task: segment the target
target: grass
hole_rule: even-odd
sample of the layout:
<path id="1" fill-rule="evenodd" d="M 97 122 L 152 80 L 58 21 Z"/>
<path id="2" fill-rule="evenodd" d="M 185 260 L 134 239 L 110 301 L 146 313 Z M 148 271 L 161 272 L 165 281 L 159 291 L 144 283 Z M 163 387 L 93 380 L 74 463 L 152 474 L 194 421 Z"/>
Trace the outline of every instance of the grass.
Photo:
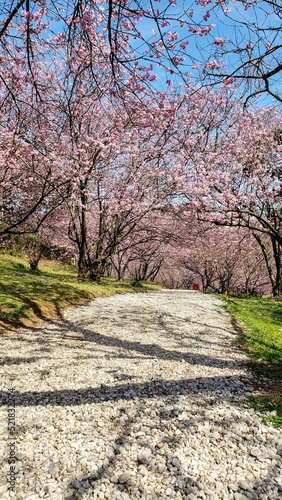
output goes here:
<path id="1" fill-rule="evenodd" d="M 236 319 L 241 324 L 244 335 L 240 337 L 240 342 L 247 347 L 251 356 L 256 359 L 271 363 L 282 363 L 282 303 L 272 299 L 250 298 L 240 298 L 226 297 L 227 309 Z"/>
<path id="2" fill-rule="evenodd" d="M 269 298 L 248 298 L 226 297 L 225 300 L 227 310 L 235 319 L 240 332 L 235 341 L 250 357 L 250 366 L 259 377 L 259 381 L 257 389 L 258 394 L 250 398 L 253 407 L 265 414 L 262 420 L 271 422 L 276 427 L 282 427 L 282 302 Z"/>
<path id="3" fill-rule="evenodd" d="M 130 281 L 119 282 L 113 278 L 103 278 L 100 284 L 77 282 L 75 271 L 69 266 L 53 261 L 40 261 L 40 273 L 33 272 L 29 268 L 28 262 L 21 258 L 0 253 L 0 327 L 5 331 L 18 326 L 34 326 L 46 319 L 60 317 L 65 308 L 85 303 L 93 298 L 112 295 L 119 293 L 153 290 L 162 288 L 150 283 L 143 283 L 137 287 L 133 286 Z"/>
<path id="4" fill-rule="evenodd" d="M 273 394 L 258 394 L 260 395 L 250 397 L 250 401 L 253 408 L 258 411 L 264 413 L 262 419 L 265 423 L 269 422 L 276 428 L 282 427 L 282 396 L 277 395 Z"/>

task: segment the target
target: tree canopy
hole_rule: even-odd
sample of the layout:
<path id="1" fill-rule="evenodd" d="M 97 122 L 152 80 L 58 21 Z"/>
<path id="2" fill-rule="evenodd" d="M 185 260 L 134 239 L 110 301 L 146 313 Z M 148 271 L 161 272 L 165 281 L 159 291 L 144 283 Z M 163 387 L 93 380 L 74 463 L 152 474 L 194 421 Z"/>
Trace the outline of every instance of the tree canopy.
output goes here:
<path id="1" fill-rule="evenodd" d="M 98 280 L 110 268 L 120 275 L 126 272 L 136 277 L 156 277 L 166 265 L 171 268 L 176 249 L 186 248 L 187 255 L 197 260 L 186 232 L 197 230 L 201 236 L 216 226 L 237 227 L 236 245 L 241 249 L 244 238 L 249 234 L 263 261 L 273 293 L 280 294 L 282 285 L 281 228 L 281 117 L 279 107 L 281 92 L 278 77 L 280 70 L 281 9 L 276 2 L 259 0 L 176 2 L 163 0 L 159 2 L 120 0 L 116 2 L 32 0 L 5 2 L 0 5 L 0 215 L 0 233 L 4 239 L 29 234 L 40 235 L 43 243 L 35 248 L 64 246 L 77 261 L 79 279 Z M 179 249 L 181 268 L 189 273 L 204 269 L 205 252 L 203 243 L 202 263 L 193 267 Z M 258 99 L 268 94 L 267 103 Z M 219 288 L 219 276 L 212 283 Z"/>

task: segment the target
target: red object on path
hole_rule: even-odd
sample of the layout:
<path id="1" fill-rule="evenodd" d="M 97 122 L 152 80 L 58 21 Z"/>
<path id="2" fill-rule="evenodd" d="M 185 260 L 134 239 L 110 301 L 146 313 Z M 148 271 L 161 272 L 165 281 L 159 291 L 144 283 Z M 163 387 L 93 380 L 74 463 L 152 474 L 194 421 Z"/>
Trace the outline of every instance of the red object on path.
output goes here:
<path id="1" fill-rule="evenodd" d="M 192 287 L 193 290 L 198 290 L 199 292 L 200 288 L 200 285 L 198 284 L 193 284 Z"/>

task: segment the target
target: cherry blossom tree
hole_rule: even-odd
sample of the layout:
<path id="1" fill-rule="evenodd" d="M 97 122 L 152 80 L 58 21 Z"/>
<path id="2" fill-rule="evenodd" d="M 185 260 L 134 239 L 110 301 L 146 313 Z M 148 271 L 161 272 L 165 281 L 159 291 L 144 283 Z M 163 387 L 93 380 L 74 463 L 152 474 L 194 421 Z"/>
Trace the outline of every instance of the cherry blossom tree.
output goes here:
<path id="1" fill-rule="evenodd" d="M 22 109 L 21 119 L 14 121 L 9 111 L 6 115 L 2 107 L 0 133 L 0 235 L 17 233 L 36 232 L 44 221 L 54 209 L 62 203 L 63 197 L 67 195 L 69 188 L 68 182 L 58 167 L 56 158 L 52 151 L 53 148 L 51 138 L 43 137 L 41 129 L 42 120 L 37 121 L 34 115 L 27 116 Z M 34 135 L 40 136 L 40 141 L 34 142 Z"/>
<path id="2" fill-rule="evenodd" d="M 83 113 L 83 122 L 79 123 L 82 128 L 75 149 L 71 151 L 73 164 L 76 173 L 73 183 L 72 196 L 66 201 L 71 217 L 69 236 L 79 247 L 79 275 L 81 279 L 99 280 L 107 264 L 118 246 L 131 233 L 146 214 L 151 210 L 160 208 L 174 193 L 175 181 L 172 173 L 178 169 L 176 164 L 174 168 L 169 162 L 171 155 L 167 139 L 160 145 L 160 140 L 166 130 L 174 110 L 174 103 L 168 103 L 167 109 L 162 109 L 156 100 L 144 104 L 142 109 L 139 102 L 135 118 L 132 105 L 129 116 L 127 116 L 122 100 L 119 108 L 116 102 L 114 108 L 107 102 L 107 114 L 99 101 L 98 107 L 92 103 L 88 114 Z"/>
<path id="3" fill-rule="evenodd" d="M 281 148 L 280 141 L 281 119 L 276 109 L 264 109 L 246 112 L 236 107 L 228 115 L 224 125 L 214 128 L 206 138 L 206 144 L 204 148 L 186 150 L 185 154 L 187 171 L 189 171 L 190 179 L 188 199 L 194 202 L 201 219 L 211 221 L 218 225 L 225 225 L 245 227 L 253 231 L 258 242 L 261 234 L 267 235 L 271 243 L 274 261 L 276 262 L 276 275 L 273 283 L 273 291 L 275 295 L 281 293 L 281 270 L 280 256 L 281 242 Z"/>
<path id="4" fill-rule="evenodd" d="M 263 257 L 257 245 L 254 245 L 252 234 L 248 230 L 241 228 L 219 227 L 209 226 L 205 225 L 198 225 L 198 234 L 194 239 L 193 243 L 187 247 L 184 256 L 182 253 L 182 265 L 187 269 L 194 274 L 196 282 L 200 280 L 202 290 L 207 291 L 207 290 L 214 291 L 218 293 L 235 293 L 247 296 L 250 295 L 260 295 L 264 293 L 270 293 L 271 289 L 269 278 Z"/>
<path id="5" fill-rule="evenodd" d="M 213 19 L 217 26 L 217 36 L 210 42 L 210 59 L 206 61 L 204 69 L 206 80 L 212 84 L 222 82 L 230 83 L 235 82 L 242 84 L 241 89 L 247 97 L 247 101 L 252 97 L 258 97 L 266 95 L 281 103 L 282 99 L 281 88 L 279 81 L 282 69 L 281 60 L 281 36 L 282 30 L 281 26 L 282 12 L 281 3 L 275 0 L 263 0 L 211 1 L 203 0 L 198 3 L 206 10 L 206 16 Z"/>
<path id="6" fill-rule="evenodd" d="M 158 73 L 166 77 L 168 86 L 173 75 L 185 82 L 199 69 L 200 85 L 205 75 L 208 83 L 224 82 L 230 85 L 234 79 L 245 84 L 240 88 L 248 93 L 248 97 L 267 92 L 281 103 L 281 92 L 278 79 L 281 71 L 281 4 L 276 0 L 206 0 L 178 2 L 169 0 L 156 3 L 146 0 L 110 0 L 106 3 L 99 0 L 46 1 L 22 0 L 2 0 L 0 10 L 1 27 L 0 36 L 4 66 L 9 65 L 13 77 L 17 75 L 19 64 L 29 78 L 38 98 L 41 91 L 40 65 L 44 58 L 46 62 L 58 54 L 58 43 L 63 42 L 69 54 L 76 48 L 78 38 L 84 40 L 89 64 L 95 67 L 95 49 L 98 37 L 103 36 L 106 55 L 112 70 L 113 82 L 119 89 L 125 74 L 140 84 L 154 82 Z M 2 82 L 8 87 L 12 84 L 8 74 L 2 76 Z"/>
<path id="7" fill-rule="evenodd" d="M 176 221 L 173 212 L 165 206 L 164 208 L 150 210 L 140 221 L 132 233 L 117 247 L 116 251 L 111 260 L 113 269 L 119 279 L 129 278 L 138 281 L 155 281 L 161 270 L 171 248 L 171 244 L 177 240 L 176 227 Z"/>
<path id="8" fill-rule="evenodd" d="M 39 263 L 42 258 L 58 260 L 64 262 L 70 263 L 77 260 L 76 248 L 70 242 L 68 236 L 68 225 L 69 221 L 67 217 L 67 213 L 61 205 L 50 213 L 44 220 L 38 229 L 31 234 L 28 230 L 20 232 L 9 232 L 2 235 L 1 241 L 1 245 L 4 250 L 15 255 L 21 255 L 28 260 L 31 270 L 39 273 Z"/>
<path id="9" fill-rule="evenodd" d="M 281 293 L 281 118 L 276 110 L 241 110 L 241 103 L 231 98 L 235 80 L 250 82 L 249 95 L 268 91 L 279 100 L 279 91 L 271 85 L 280 71 L 279 54 L 280 8 L 275 2 L 238 0 L 230 13 L 231 2 L 207 0 L 185 3 L 182 10 L 172 1 L 156 6 L 150 2 L 84 0 L 65 2 L 21 0 L 11 2 L 3 1 L 0 8 L 0 50 L 1 64 L 0 87 L 0 234 L 38 232 L 40 227 L 47 228 L 53 212 L 57 213 L 59 208 L 68 228 L 68 237 L 77 250 L 80 279 L 99 280 L 109 262 L 116 263 L 116 252 L 135 263 L 139 260 L 140 270 L 158 269 L 158 260 L 164 266 L 161 247 L 141 240 L 138 246 L 126 247 L 132 235 L 137 233 L 146 217 L 166 208 L 194 207 L 201 218 L 215 224 L 245 227 L 252 231 L 264 257 L 272 280 L 274 294 Z M 242 29 L 241 39 L 226 40 L 212 24 L 213 16 L 218 16 L 218 23 L 230 22 Z M 213 89 L 191 83 L 197 64 L 213 82 L 221 84 Z M 264 25 L 250 24 L 250 12 L 267 14 Z M 173 78 L 184 83 L 172 91 Z M 163 241 L 163 249 L 174 248 L 173 244 Z M 159 73 L 163 81 L 158 88 L 155 83 Z M 232 17 L 237 4 L 238 20 Z M 210 53 L 201 51 L 204 45 Z M 230 47 L 235 50 L 229 58 Z"/>

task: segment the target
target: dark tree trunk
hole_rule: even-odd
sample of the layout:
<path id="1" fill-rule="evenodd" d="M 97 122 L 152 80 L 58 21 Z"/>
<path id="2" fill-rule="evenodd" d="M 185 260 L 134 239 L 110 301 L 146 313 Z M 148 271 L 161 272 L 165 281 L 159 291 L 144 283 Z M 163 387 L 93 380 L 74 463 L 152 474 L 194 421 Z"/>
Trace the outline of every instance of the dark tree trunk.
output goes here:
<path id="1" fill-rule="evenodd" d="M 87 232 L 86 209 L 82 208 L 80 220 L 80 236 L 78 242 L 79 257 L 78 260 L 78 280 L 83 281 L 87 281 L 89 278 L 89 273 L 87 257 Z M 84 196 L 82 196 L 82 202 L 85 206 L 86 200 Z"/>
<path id="2" fill-rule="evenodd" d="M 38 272 L 39 268 L 38 270 L 38 266 L 40 258 L 40 257 L 37 259 L 31 259 L 29 263 L 30 264 L 30 268 L 33 272 L 34 271 Z"/>
<path id="3" fill-rule="evenodd" d="M 89 274 L 86 257 L 85 253 L 83 251 L 79 253 L 78 266 L 78 280 L 81 281 L 87 281 L 89 278 Z"/>
<path id="4" fill-rule="evenodd" d="M 265 245 L 261 238 L 258 234 L 254 233 L 254 236 L 261 248 L 266 265 L 271 284 L 272 288 L 272 293 L 274 297 L 280 296 L 282 292 L 282 278 L 281 274 L 282 270 L 282 264 L 281 260 L 282 256 L 280 244 L 273 238 L 271 238 L 272 248 L 272 253 L 274 260 L 275 264 L 275 268 L 274 270 Z"/>
<path id="5" fill-rule="evenodd" d="M 104 274 L 105 267 L 105 263 L 95 261 L 97 262 L 91 263 L 91 265 L 89 275 L 89 280 L 94 282 L 99 283 L 101 282 L 101 279 Z"/>
<path id="6" fill-rule="evenodd" d="M 282 291 L 282 285 L 281 280 L 282 276 L 281 275 L 282 269 L 281 256 L 282 258 L 281 251 L 281 247 L 278 243 L 278 242 L 273 239 L 272 240 L 272 244 L 275 263 L 276 267 L 276 271 L 275 282 L 273 289 L 273 295 L 277 297 L 281 295 Z"/>

